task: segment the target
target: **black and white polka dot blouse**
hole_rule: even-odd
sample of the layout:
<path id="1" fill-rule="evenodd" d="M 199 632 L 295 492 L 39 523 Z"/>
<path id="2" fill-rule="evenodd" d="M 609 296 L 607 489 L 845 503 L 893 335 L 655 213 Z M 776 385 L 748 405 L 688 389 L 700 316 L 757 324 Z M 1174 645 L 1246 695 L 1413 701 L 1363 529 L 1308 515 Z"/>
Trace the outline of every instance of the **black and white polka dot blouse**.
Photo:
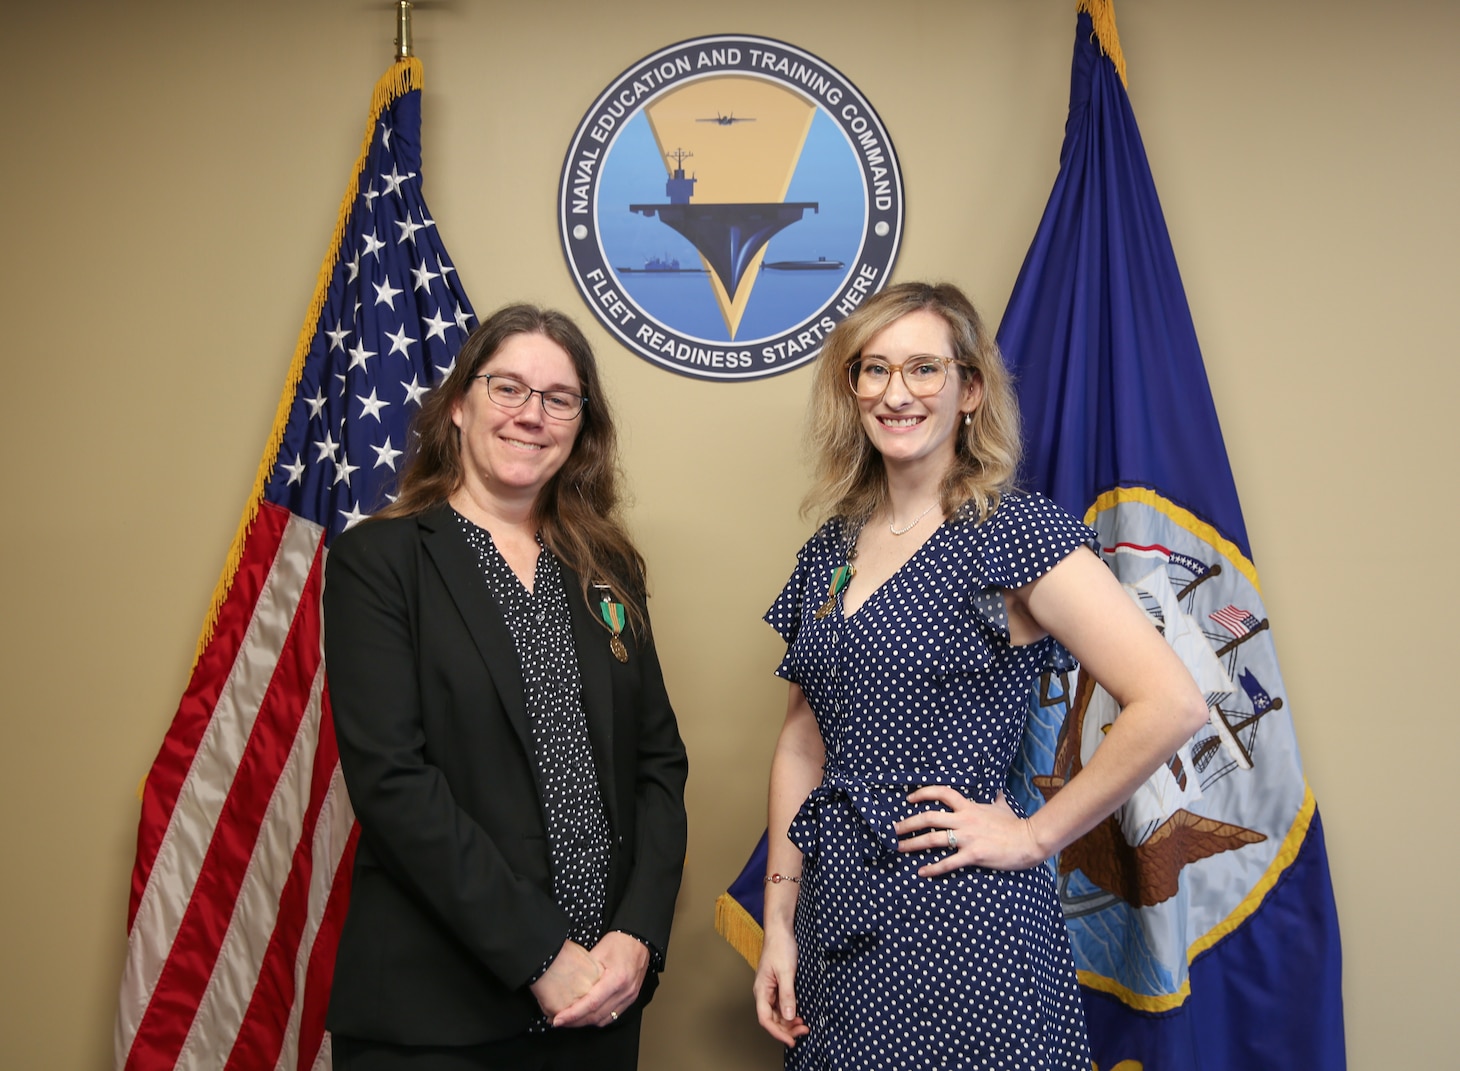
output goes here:
<path id="1" fill-rule="evenodd" d="M 602 937 L 610 847 L 610 829 L 593 760 L 581 694 L 581 681 L 563 572 L 556 557 L 541 544 L 531 593 L 524 587 L 496 547 L 490 533 L 458 514 L 463 535 L 478 555 L 487 586 L 504 614 L 521 666 L 534 760 L 543 797 L 555 899 L 570 918 L 570 938 L 589 949 Z"/>

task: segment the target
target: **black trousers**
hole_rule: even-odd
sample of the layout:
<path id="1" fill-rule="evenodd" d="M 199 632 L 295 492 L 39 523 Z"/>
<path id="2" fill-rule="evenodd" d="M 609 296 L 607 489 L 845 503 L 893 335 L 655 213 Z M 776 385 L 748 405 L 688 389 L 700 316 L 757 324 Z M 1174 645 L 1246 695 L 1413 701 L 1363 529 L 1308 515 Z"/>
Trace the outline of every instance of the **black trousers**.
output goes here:
<path id="1" fill-rule="evenodd" d="M 636 1071 L 642 1011 L 634 1009 L 608 1028 L 587 1027 L 555 1030 L 472 1046 L 406 1046 L 332 1034 L 333 1071 L 584 1071 Z"/>

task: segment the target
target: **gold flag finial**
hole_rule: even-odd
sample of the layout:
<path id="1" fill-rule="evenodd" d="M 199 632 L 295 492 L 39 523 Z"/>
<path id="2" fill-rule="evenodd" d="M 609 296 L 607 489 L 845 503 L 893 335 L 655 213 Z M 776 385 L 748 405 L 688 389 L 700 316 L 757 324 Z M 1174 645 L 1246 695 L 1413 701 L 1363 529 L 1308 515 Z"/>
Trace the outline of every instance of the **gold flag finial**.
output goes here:
<path id="1" fill-rule="evenodd" d="M 1102 51 L 1112 62 L 1124 86 L 1128 89 L 1128 84 L 1126 63 L 1120 44 L 1116 25 L 1113 0 L 1077 0 L 1076 7 L 1078 12 L 1085 12 L 1091 16 L 1094 32 Z"/>
<path id="2" fill-rule="evenodd" d="M 413 5 L 409 0 L 399 0 L 397 14 L 396 57 L 397 61 L 406 59 L 412 56 L 411 18 L 411 12 Z"/>

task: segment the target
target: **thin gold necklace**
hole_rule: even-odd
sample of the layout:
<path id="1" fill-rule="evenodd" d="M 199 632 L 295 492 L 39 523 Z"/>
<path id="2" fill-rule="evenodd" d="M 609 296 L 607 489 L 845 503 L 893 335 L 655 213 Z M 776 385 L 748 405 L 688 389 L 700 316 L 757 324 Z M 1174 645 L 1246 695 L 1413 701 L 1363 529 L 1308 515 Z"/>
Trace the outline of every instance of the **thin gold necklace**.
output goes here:
<path id="1" fill-rule="evenodd" d="M 926 509 L 904 527 L 898 528 L 893 525 L 891 518 L 889 518 L 888 526 L 891 534 L 895 536 L 901 536 L 911 531 L 924 518 L 940 504 L 936 502 L 926 508 Z"/>

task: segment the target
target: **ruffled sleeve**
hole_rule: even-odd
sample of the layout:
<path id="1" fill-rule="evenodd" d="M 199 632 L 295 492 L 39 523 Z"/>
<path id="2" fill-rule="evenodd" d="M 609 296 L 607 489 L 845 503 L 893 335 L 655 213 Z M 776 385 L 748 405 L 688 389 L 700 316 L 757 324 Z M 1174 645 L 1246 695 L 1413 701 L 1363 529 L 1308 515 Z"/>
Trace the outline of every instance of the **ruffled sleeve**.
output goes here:
<path id="1" fill-rule="evenodd" d="M 763 620 L 777 632 L 788 646 L 793 643 L 799 631 L 802 611 L 805 599 L 807 568 L 804 558 L 805 552 L 804 547 L 798 556 L 798 563 L 778 596 L 764 615 Z"/>
<path id="2" fill-rule="evenodd" d="M 1002 590 L 1017 588 L 1036 580 L 1081 546 L 1087 546 L 1099 554 L 1098 534 L 1046 497 L 1037 493 L 1003 495 L 998 508 L 978 529 L 978 542 L 987 586 L 973 595 L 974 610 L 986 625 L 1008 642 L 1008 619 Z M 1072 655 L 1051 636 L 1042 641 L 1050 649 L 1045 667 L 1058 671 L 1070 671 L 1079 665 Z"/>
<path id="3" fill-rule="evenodd" d="M 776 675 L 793 682 L 799 681 L 794 654 L 797 640 L 805 615 L 821 603 L 816 593 L 807 593 L 813 577 L 819 570 L 824 571 L 821 562 L 828 550 L 839 538 L 839 526 L 833 521 L 827 523 L 800 548 L 797 555 L 797 564 L 782 590 L 765 614 L 763 619 L 780 635 L 787 645 L 787 653 L 776 671 Z M 808 600 L 816 600 L 813 606 L 808 608 Z"/>
<path id="4" fill-rule="evenodd" d="M 1087 546 L 1099 553 L 1097 533 L 1041 494 L 1011 494 L 1003 497 L 998 508 L 979 528 L 979 540 L 985 575 L 992 586 L 1008 589 L 1021 587 L 1041 577 L 1081 545 Z"/>

